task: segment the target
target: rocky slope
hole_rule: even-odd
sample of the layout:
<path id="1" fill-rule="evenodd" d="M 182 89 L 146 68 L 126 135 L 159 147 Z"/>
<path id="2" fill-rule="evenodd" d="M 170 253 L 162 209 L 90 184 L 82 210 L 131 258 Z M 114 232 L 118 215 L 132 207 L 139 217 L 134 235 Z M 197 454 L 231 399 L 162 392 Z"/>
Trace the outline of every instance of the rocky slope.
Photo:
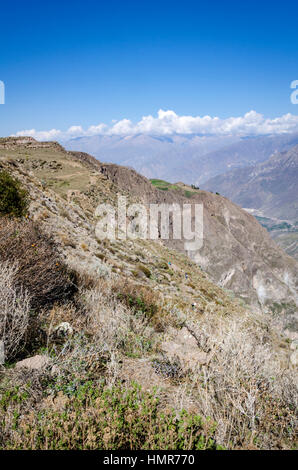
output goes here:
<path id="1" fill-rule="evenodd" d="M 204 212 L 204 236 L 203 247 L 198 251 L 185 252 L 185 240 L 177 240 L 173 239 L 158 241 L 170 248 L 189 255 L 219 286 L 233 292 L 247 303 L 276 312 L 295 314 L 297 301 L 297 263 L 283 252 L 270 238 L 265 229 L 250 215 L 224 197 L 204 191 L 192 189 L 180 183 L 174 190 L 164 191 L 156 189 L 148 180 L 131 169 L 112 164 L 102 164 L 85 153 L 67 152 L 56 143 L 37 143 L 31 139 L 12 139 L 0 142 L 0 153 L 2 165 L 8 165 L 21 171 L 30 171 L 37 181 L 33 189 L 39 188 L 39 194 L 32 206 L 38 208 L 38 217 L 43 217 L 46 225 L 50 213 L 56 214 L 57 222 L 50 224 L 52 231 L 65 241 L 70 262 L 77 263 L 79 258 L 84 263 L 98 264 L 96 253 L 97 243 L 94 236 L 94 210 L 99 202 L 108 202 L 116 206 L 117 193 L 127 195 L 128 201 L 148 204 L 203 204 Z M 87 244 L 85 240 L 86 249 L 82 248 L 78 242 L 75 249 L 68 245 L 67 227 L 71 226 L 70 221 L 80 223 L 83 238 L 91 237 Z M 57 208 L 53 198 L 59 197 L 64 199 L 61 207 Z M 45 196 L 45 189 L 52 192 L 49 200 Z M 68 215 L 61 218 L 62 206 Z M 43 216 L 39 213 L 43 204 Z"/>
<path id="2" fill-rule="evenodd" d="M 294 313 L 296 309 L 297 297 L 297 263 L 283 252 L 271 239 L 265 229 L 250 215 L 224 197 L 204 191 L 192 189 L 184 185 L 180 185 L 177 190 L 165 191 L 159 190 L 151 186 L 148 180 L 129 168 L 112 165 L 102 165 L 102 171 L 122 191 L 129 190 L 129 193 L 146 203 L 187 204 L 203 204 L 204 210 L 204 238 L 203 247 L 196 252 L 188 252 L 189 256 L 221 286 L 231 290 L 247 302 L 264 307 L 269 306 L 275 310 L 278 304 L 283 304 L 284 310 Z M 166 245 L 183 252 L 185 240 L 171 240 L 165 241 Z"/>

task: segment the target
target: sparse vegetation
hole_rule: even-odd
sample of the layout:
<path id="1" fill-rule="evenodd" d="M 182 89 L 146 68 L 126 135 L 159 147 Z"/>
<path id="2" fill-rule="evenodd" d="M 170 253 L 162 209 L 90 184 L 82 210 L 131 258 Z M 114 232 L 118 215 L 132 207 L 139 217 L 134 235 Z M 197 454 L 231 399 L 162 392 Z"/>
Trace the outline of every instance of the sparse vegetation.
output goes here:
<path id="1" fill-rule="evenodd" d="M 82 307 L 67 305 L 55 308 L 43 323 L 48 332 L 48 354 L 59 373 L 55 376 L 45 369 L 30 375 L 8 369 L 0 381 L 0 446 L 4 449 L 155 449 L 178 448 L 189 449 L 244 448 L 248 449 L 271 448 L 293 448 L 295 441 L 295 414 L 297 395 L 293 373 L 282 366 L 282 358 L 275 354 L 272 343 L 275 334 L 265 318 L 251 315 L 220 317 L 210 312 L 198 321 L 184 318 L 173 308 L 171 316 L 177 316 L 176 323 L 186 326 L 196 338 L 199 350 L 208 352 L 208 367 L 193 366 L 186 372 L 178 360 L 169 360 L 159 349 L 158 333 L 151 325 L 151 320 L 161 314 L 159 299 L 151 292 L 136 285 L 120 285 L 111 280 L 103 280 L 95 287 L 81 290 L 78 295 Z M 147 355 L 151 362 L 151 375 L 155 373 L 165 385 L 170 380 L 174 389 L 165 399 L 164 390 L 148 392 L 128 380 L 126 385 L 119 385 L 123 379 L 121 363 L 126 359 L 142 362 Z M 51 342 L 50 332 L 60 320 L 69 321 L 75 329 L 75 334 L 60 346 Z M 187 411 L 189 402 L 195 405 L 196 412 Z M 181 404 L 177 409 L 176 400 Z"/>
<path id="2" fill-rule="evenodd" d="M 169 270 L 169 265 L 165 260 L 161 260 L 163 261 L 160 261 L 157 265 L 158 268 L 164 270 Z"/>
<path id="3" fill-rule="evenodd" d="M 140 312 L 144 315 L 149 319 L 152 319 L 160 310 L 159 305 L 160 301 L 159 300 L 158 295 L 148 288 L 141 286 L 136 285 L 132 283 L 119 283 L 115 286 L 115 290 L 119 293 L 117 295 L 119 300 L 124 303 L 130 308 L 136 312 Z"/>
<path id="4" fill-rule="evenodd" d="M 48 338 L 46 353 L 59 371 L 57 379 L 46 370 L 36 372 L 32 383 L 32 372 L 28 375 L 8 369 L 0 381 L 0 426 L 2 438 L 0 446 L 6 449 L 111 449 L 128 448 L 132 449 L 201 448 L 216 449 L 219 445 L 228 448 L 293 448 L 295 440 L 295 414 L 297 394 L 294 383 L 294 375 L 283 366 L 283 357 L 274 352 L 273 342 L 276 333 L 265 317 L 249 314 L 218 316 L 212 309 L 199 319 L 184 317 L 182 312 L 168 305 L 167 314 L 172 319 L 164 322 L 162 330 L 155 327 L 158 322 L 162 322 L 163 314 L 162 300 L 150 289 L 133 283 L 121 282 L 106 278 L 80 290 L 73 305 L 62 305 L 51 310 L 48 317 L 40 318 Z M 184 325 L 195 335 L 199 351 L 207 351 L 209 360 L 207 367 L 195 366 L 185 371 L 178 360 L 168 360 L 160 350 L 161 335 L 166 334 L 169 324 Z M 118 384 L 123 380 L 122 365 L 124 360 L 142 361 L 147 357 L 151 362 L 150 376 L 155 373 L 163 385 L 160 392 L 145 392 L 128 380 L 125 386 Z M 51 331 L 59 321 L 68 321 L 75 329 L 75 334 L 60 345 L 52 342 Z M 163 402 L 166 383 L 169 379 L 174 389 Z M 189 408 L 189 403 L 195 404 L 196 413 L 182 410 Z M 145 410 L 148 418 L 143 421 Z M 176 400 L 181 404 L 177 409 Z"/>
<path id="5" fill-rule="evenodd" d="M 216 449 L 214 438 L 215 425 L 211 422 L 205 421 L 199 416 L 183 411 L 177 414 L 171 409 L 161 410 L 159 406 L 159 399 L 153 394 L 142 391 L 140 386 L 133 384 L 128 388 L 116 385 L 110 389 L 89 381 L 84 384 L 77 386 L 72 393 L 59 392 L 56 398 L 48 396 L 43 412 L 35 412 L 23 415 L 19 413 L 11 415 L 11 404 L 18 408 L 24 407 L 24 402 L 27 398 L 27 394 L 17 389 L 6 391 L 5 397 L 0 401 L 0 422 L 1 434 L 0 449 L 66 450 L 75 449 L 86 449 L 90 450 L 107 449 L 112 450 L 123 449 L 138 450 L 143 449 L 158 450 L 169 449 L 174 450 L 178 449 L 209 450 Z M 13 427 L 9 427 L 11 418 L 13 422 Z"/>

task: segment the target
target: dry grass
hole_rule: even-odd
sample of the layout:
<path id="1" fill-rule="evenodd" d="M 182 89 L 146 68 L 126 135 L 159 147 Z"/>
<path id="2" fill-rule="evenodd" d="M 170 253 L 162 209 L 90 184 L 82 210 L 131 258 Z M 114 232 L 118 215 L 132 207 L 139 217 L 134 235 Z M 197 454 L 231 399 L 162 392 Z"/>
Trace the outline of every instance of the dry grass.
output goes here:
<path id="1" fill-rule="evenodd" d="M 4 340 L 5 356 L 5 360 L 11 360 L 19 353 L 23 346 L 26 333 L 28 328 L 30 307 L 30 297 L 27 291 L 22 288 L 16 290 L 15 285 L 15 280 L 18 270 L 17 265 L 10 265 L 7 263 L 2 263 L 0 266 L 0 337 L 3 342 Z"/>
<path id="2" fill-rule="evenodd" d="M 141 285 L 130 281 L 130 282 L 122 280 L 113 282 L 113 290 L 116 294 L 119 301 L 135 312 L 141 312 L 157 329 L 162 330 L 163 328 L 162 322 L 163 316 L 161 305 L 161 298 L 159 294 L 148 286 Z"/>
<path id="3" fill-rule="evenodd" d="M 210 416 L 217 424 L 216 436 L 218 441 L 227 448 L 290 448 L 295 445 L 297 424 L 295 413 L 297 409 L 297 374 L 293 371 L 289 370 L 287 360 L 276 347 L 273 339 L 279 336 L 266 317 L 255 315 L 251 313 L 235 317 L 218 318 L 211 314 L 204 316 L 199 323 L 187 320 L 186 327 L 196 337 L 199 349 L 208 353 L 208 363 L 205 367 L 191 371 L 192 385 L 190 394 L 202 416 Z"/>
<path id="4" fill-rule="evenodd" d="M 44 371 L 45 377 L 36 382 L 28 393 L 28 377 L 24 378 L 21 387 L 7 395 L 8 385 L 0 401 L 5 404 L 0 421 L 3 434 L 7 436 L 5 448 L 57 449 L 88 448 L 114 449 L 119 448 L 173 448 L 193 449 L 200 445 L 191 436 L 194 422 L 199 423 L 196 436 L 200 435 L 202 448 L 213 448 L 218 445 L 231 449 L 272 449 L 293 448 L 295 444 L 297 393 L 294 372 L 288 369 L 286 358 L 278 348 L 279 335 L 267 317 L 248 313 L 220 316 L 211 310 L 198 318 L 192 311 L 186 314 L 173 308 L 168 312 L 172 317 L 172 323 L 186 327 L 196 340 L 198 352 L 205 351 L 208 356 L 207 364 L 194 367 L 173 382 L 159 374 L 161 388 L 155 392 L 156 405 L 128 380 L 125 387 L 118 382 L 123 379 L 122 364 L 127 357 L 130 364 L 132 378 L 135 363 L 146 358 L 150 375 L 150 364 L 162 359 L 158 345 L 166 330 L 159 334 L 152 324 L 152 319 L 163 310 L 162 300 L 152 291 L 133 284 L 122 284 L 113 278 L 97 279 L 95 286 L 82 287 L 77 296 L 80 304 L 57 305 L 47 314 L 46 323 L 49 334 L 60 321 L 68 321 L 74 327 L 74 334 L 56 349 L 49 345 L 55 370 L 54 376 Z M 173 427 L 181 418 L 183 409 L 187 409 L 187 422 L 193 423 L 183 428 L 183 441 L 179 440 Z M 139 433 L 139 422 L 144 399 L 147 412 L 152 418 L 144 433 Z M 134 301 L 143 292 L 143 305 L 157 305 L 152 318 Z M 133 407 L 125 400 L 131 393 L 138 397 Z M 130 416 L 130 422 L 126 422 L 124 416 Z M 16 387 L 14 380 L 10 380 L 11 386 Z M 30 398 L 36 393 L 36 402 Z M 19 416 L 13 425 L 14 415 Z M 167 408 L 168 415 L 162 413 Z M 131 304 L 129 296 L 134 299 Z M 48 397 L 44 402 L 42 396 Z"/>
<path id="5" fill-rule="evenodd" d="M 82 293 L 82 299 L 84 299 L 84 308 L 87 312 L 86 319 L 86 331 L 93 336 L 93 341 L 102 345 L 103 349 L 109 353 L 110 357 L 114 357 L 120 352 L 132 357 L 138 357 L 146 354 L 154 348 L 156 339 L 155 332 L 148 319 L 141 311 L 137 312 L 121 302 L 119 300 L 117 291 L 113 282 L 103 282 L 96 288 Z"/>

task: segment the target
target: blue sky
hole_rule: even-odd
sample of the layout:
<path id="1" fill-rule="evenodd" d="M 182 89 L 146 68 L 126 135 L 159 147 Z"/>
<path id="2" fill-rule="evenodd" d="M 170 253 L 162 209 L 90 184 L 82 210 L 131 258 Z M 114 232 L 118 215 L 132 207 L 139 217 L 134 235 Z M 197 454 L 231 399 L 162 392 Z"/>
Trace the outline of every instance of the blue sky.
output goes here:
<path id="1" fill-rule="evenodd" d="M 6 104 L 0 106 L 0 135 L 7 135 L 26 129 L 48 130 L 53 128 L 64 130 L 74 125 L 86 128 L 103 122 L 111 125 L 112 120 L 129 119 L 135 123 L 148 114 L 156 116 L 159 109 L 176 111 L 177 115 L 199 116 L 210 115 L 226 119 L 232 116 L 242 116 L 252 109 L 270 119 L 289 113 L 298 115 L 298 107 L 290 102 L 290 83 L 298 78 L 298 4 L 292 0 L 279 2 L 249 0 L 249 2 L 223 1 L 204 2 L 196 1 L 99 1 L 29 1 L 0 2 L 0 79 L 6 84 Z"/>

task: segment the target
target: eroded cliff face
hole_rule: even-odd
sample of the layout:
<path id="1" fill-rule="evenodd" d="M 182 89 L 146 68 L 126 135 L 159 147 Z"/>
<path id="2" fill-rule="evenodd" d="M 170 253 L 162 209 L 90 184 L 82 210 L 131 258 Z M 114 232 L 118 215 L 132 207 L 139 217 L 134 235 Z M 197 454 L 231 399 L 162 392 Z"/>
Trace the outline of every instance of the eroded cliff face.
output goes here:
<path id="1" fill-rule="evenodd" d="M 2 139 L 0 143 L 0 162 L 2 166 L 17 174 L 29 188 L 32 198 L 31 208 L 33 217 L 41 218 L 47 229 L 63 240 L 62 247 L 71 263 L 91 264 L 101 270 L 101 262 L 96 256 L 97 244 L 94 234 L 95 223 L 94 212 L 97 205 L 104 202 L 117 207 L 117 195 L 127 195 L 127 202 L 140 202 L 149 207 L 150 204 L 203 204 L 203 246 L 198 251 L 186 251 L 184 239 L 158 240 L 160 244 L 189 256 L 213 280 L 219 285 L 255 307 L 271 311 L 278 314 L 294 327 L 297 308 L 297 262 L 285 254 L 271 239 L 266 230 L 259 225 L 255 218 L 224 197 L 204 191 L 192 189 L 180 183 L 174 190 L 162 191 L 155 188 L 148 180 L 131 169 L 111 164 L 103 164 L 87 154 L 78 152 L 68 152 L 56 143 L 36 143 L 32 138 Z M 132 251 L 137 249 L 137 242 L 132 242 Z M 147 239 L 147 246 L 150 251 L 150 243 Z M 169 222 L 173 224 L 173 216 Z"/>
<path id="2" fill-rule="evenodd" d="M 130 195 L 138 198 L 148 205 L 153 204 L 202 204 L 204 213 L 203 238 L 203 247 L 196 251 L 188 251 L 188 255 L 206 271 L 221 286 L 232 291 L 246 301 L 256 306 L 294 314 L 297 302 L 297 262 L 286 254 L 283 250 L 274 243 L 265 229 L 257 222 L 255 218 L 224 197 L 201 190 L 191 190 L 191 197 L 185 197 L 185 186 L 175 190 L 165 191 L 156 189 L 148 180 L 131 169 L 110 164 L 106 164 L 101 166 L 101 171 L 107 178 L 113 182 L 120 191 L 127 191 Z M 176 240 L 172 238 L 163 242 L 168 246 L 185 252 L 185 240 Z"/>

